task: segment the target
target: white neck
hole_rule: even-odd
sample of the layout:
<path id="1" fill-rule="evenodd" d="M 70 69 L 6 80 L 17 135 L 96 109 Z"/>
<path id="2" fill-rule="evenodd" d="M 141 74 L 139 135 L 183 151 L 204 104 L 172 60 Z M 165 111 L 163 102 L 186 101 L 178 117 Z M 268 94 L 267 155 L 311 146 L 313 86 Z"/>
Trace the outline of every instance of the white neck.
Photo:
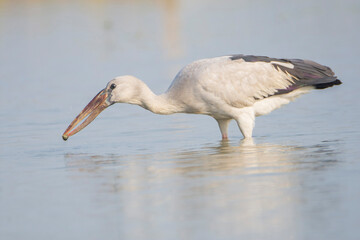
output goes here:
<path id="1" fill-rule="evenodd" d="M 130 102 L 130 103 L 138 105 L 154 113 L 159 114 L 166 114 L 164 115 L 176 113 L 183 112 L 183 107 L 177 102 L 173 99 L 169 97 L 166 93 L 159 95 L 154 94 L 151 90 L 146 84 L 142 82 L 143 83 L 140 88 L 139 95 L 135 97 L 134 102 Z"/>

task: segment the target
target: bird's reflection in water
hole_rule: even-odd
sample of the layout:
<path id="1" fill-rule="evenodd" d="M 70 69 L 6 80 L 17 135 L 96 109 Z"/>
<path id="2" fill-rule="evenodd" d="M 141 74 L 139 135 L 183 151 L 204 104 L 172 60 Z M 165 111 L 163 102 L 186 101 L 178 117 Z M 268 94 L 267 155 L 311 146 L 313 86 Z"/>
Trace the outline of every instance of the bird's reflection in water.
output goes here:
<path id="1" fill-rule="evenodd" d="M 132 155 L 123 155 L 90 156 L 86 154 L 66 154 L 65 159 L 67 168 L 75 173 L 72 176 L 74 182 L 81 185 L 87 184 L 92 186 L 95 202 L 100 206 L 112 206 L 111 212 L 116 215 L 124 235 L 134 236 L 127 230 L 142 228 L 141 237 L 145 239 L 157 232 L 181 234 L 183 236 L 194 236 L 198 234 L 197 229 L 203 233 L 210 229 L 212 233 L 228 232 L 236 236 L 242 235 L 248 238 L 256 233 L 256 239 L 263 239 L 271 233 L 286 239 L 290 236 L 302 236 L 299 232 L 299 219 L 307 219 L 299 209 L 304 208 L 303 203 L 312 196 L 311 190 L 317 179 L 313 177 L 314 171 L 323 170 L 336 163 L 336 152 L 332 150 L 332 142 L 325 142 L 317 146 L 304 147 L 263 144 L 254 144 L 250 142 L 237 143 L 222 141 L 217 144 L 211 144 L 185 151 L 175 149 L 164 152 Z M 333 204 L 336 200 L 336 185 L 322 183 L 322 198 Z M 148 225 L 151 218 L 151 228 L 143 227 Z"/>
<path id="2" fill-rule="evenodd" d="M 184 150 L 175 149 L 164 152 L 135 154 L 136 155 L 118 155 L 114 154 L 104 155 L 72 154 L 65 154 L 66 168 L 78 171 L 95 172 L 100 175 L 112 172 L 116 178 L 121 179 L 131 178 L 138 182 L 144 181 L 148 182 L 152 180 L 178 177 L 195 178 L 199 178 L 213 174 L 217 176 L 255 176 L 278 175 L 295 171 L 310 170 L 317 170 L 328 167 L 336 162 L 336 151 L 331 148 L 332 142 L 325 142 L 312 146 L 303 147 L 297 146 L 274 145 L 265 143 L 261 144 L 255 144 L 252 140 L 242 141 L 239 143 L 228 141 L 221 141 L 216 144 L 209 144 L 196 149 Z"/>

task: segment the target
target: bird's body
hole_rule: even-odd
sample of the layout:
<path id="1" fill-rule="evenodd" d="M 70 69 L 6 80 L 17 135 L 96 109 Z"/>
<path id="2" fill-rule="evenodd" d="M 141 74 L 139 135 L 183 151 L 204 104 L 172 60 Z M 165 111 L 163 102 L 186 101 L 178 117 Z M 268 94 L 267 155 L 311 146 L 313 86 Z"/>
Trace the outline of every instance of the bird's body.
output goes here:
<path id="1" fill-rule="evenodd" d="M 166 92 L 161 95 L 156 95 L 140 80 L 131 76 L 122 76 L 111 80 L 103 91 L 106 95 L 103 108 L 117 102 L 135 104 L 158 114 L 188 113 L 209 115 L 217 120 L 223 139 L 228 139 L 227 130 L 229 122 L 233 119 L 237 122 L 240 129 L 245 138 L 251 138 L 256 116 L 267 114 L 283 105 L 288 103 L 297 97 L 315 88 L 321 89 L 341 84 L 341 81 L 337 79 L 331 69 L 311 61 L 296 59 L 279 59 L 246 55 L 233 55 L 199 60 L 187 65 L 179 72 Z M 91 119 L 87 120 L 70 134 L 68 133 L 74 125 L 76 118 L 64 134 L 64 139 L 82 129 L 95 118 L 98 113 Z M 77 124 L 80 117 L 85 113 L 81 113 L 77 118 Z"/>

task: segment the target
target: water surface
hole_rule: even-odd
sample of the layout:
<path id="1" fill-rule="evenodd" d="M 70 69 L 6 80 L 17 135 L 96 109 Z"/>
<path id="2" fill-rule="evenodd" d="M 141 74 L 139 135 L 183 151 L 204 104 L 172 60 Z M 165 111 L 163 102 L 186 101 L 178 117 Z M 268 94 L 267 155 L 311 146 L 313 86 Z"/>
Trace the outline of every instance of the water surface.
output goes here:
<path id="1" fill-rule="evenodd" d="M 284 1 L 78 1 L 2 1 L 0 7 L 0 239 L 325 239 L 359 239 L 360 163 L 360 149 L 359 102 L 358 98 L 360 67 L 358 59 L 360 54 L 359 41 L 360 5 L 358 1 L 303 1 L 290 4 Z M 178 70 L 187 63 L 200 58 L 218 56 L 232 53 L 242 53 L 282 57 L 311 59 L 332 67 L 344 84 L 330 89 L 312 92 L 267 116 L 257 118 L 253 144 L 243 141 L 235 123 L 230 126 L 230 141 L 220 141 L 220 134 L 216 122 L 206 116 L 188 115 L 158 116 L 137 107 L 117 104 L 107 109 L 87 128 L 66 142 L 62 142 L 61 135 L 67 126 L 85 105 L 109 80 L 118 75 L 131 74 L 143 79 L 157 94 L 165 91 Z"/>

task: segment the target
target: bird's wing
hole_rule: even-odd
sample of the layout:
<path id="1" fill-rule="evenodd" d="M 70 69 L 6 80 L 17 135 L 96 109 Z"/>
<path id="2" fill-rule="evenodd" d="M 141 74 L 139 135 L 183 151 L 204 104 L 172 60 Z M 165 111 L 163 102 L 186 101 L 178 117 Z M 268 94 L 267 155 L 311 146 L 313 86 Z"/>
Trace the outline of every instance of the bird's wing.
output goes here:
<path id="1" fill-rule="evenodd" d="M 287 93 L 299 88 L 307 86 L 313 86 L 319 88 L 323 88 L 342 83 L 336 77 L 330 68 L 308 60 L 292 59 L 280 59 L 258 56 L 234 55 L 220 58 L 212 64 L 209 64 L 202 72 L 200 82 L 202 88 L 216 95 L 229 104 L 236 107 L 243 107 L 252 105 L 257 100 L 265 98 L 270 96 Z"/>

